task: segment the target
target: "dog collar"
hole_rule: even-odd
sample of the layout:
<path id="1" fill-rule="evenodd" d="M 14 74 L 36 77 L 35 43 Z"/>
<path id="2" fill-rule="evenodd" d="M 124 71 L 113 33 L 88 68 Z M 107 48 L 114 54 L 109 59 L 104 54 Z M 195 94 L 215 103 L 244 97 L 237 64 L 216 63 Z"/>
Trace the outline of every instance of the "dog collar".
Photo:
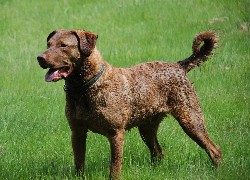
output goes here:
<path id="1" fill-rule="evenodd" d="M 77 87 L 73 87 L 68 84 L 65 81 L 65 84 L 63 88 L 65 92 L 79 90 L 83 90 L 83 91 L 88 89 L 90 87 L 100 78 L 103 73 L 105 69 L 105 65 L 103 64 L 102 63 L 101 69 L 98 73 L 97 75 L 96 75 L 92 78 L 86 82 L 81 86 Z"/>

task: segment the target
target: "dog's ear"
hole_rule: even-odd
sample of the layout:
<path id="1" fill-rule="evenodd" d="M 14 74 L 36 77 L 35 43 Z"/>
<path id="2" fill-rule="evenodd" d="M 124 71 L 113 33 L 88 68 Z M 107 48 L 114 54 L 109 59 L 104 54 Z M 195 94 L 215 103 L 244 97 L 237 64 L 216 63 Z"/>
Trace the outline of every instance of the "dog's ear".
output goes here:
<path id="1" fill-rule="evenodd" d="M 47 43 L 54 35 L 55 33 L 56 35 L 56 31 L 54 31 L 50 33 L 47 38 Z"/>
<path id="2" fill-rule="evenodd" d="M 78 43 L 79 51 L 86 57 L 88 57 L 92 52 L 95 47 L 98 36 L 97 34 L 90 32 L 82 30 L 75 30 L 77 31 L 73 31 L 73 35 L 74 33 L 78 41 Z"/>

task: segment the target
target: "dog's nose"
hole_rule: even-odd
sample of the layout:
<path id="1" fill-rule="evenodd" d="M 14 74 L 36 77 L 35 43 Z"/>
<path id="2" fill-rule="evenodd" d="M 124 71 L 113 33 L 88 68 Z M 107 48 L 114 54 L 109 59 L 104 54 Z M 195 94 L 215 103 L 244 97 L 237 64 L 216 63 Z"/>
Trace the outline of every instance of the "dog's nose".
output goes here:
<path id="1" fill-rule="evenodd" d="M 39 62 L 44 62 L 45 60 L 45 58 L 41 56 L 38 56 L 37 59 Z"/>

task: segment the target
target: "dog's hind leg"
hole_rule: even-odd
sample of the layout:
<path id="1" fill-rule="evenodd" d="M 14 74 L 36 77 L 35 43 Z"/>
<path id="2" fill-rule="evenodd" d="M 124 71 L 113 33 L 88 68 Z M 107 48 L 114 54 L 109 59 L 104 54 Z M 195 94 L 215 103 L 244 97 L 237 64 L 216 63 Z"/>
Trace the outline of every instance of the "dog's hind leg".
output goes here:
<path id="1" fill-rule="evenodd" d="M 172 103 L 172 110 L 171 114 L 176 118 L 183 129 L 187 135 L 191 138 L 201 147 L 205 150 L 211 159 L 213 163 L 213 164 L 217 166 L 222 160 L 222 154 L 220 148 L 212 142 L 207 133 L 206 128 L 204 122 L 204 120 L 198 100 L 198 98 L 193 90 L 191 88 L 191 90 L 184 92 L 181 93 L 176 96 L 175 95 L 175 99 Z"/>
<path id="2" fill-rule="evenodd" d="M 158 142 L 157 136 L 157 132 L 159 125 L 163 118 L 163 115 L 161 114 L 156 116 L 149 121 L 140 125 L 138 128 L 142 139 L 145 143 L 149 149 L 151 154 L 151 159 L 152 163 L 153 163 L 160 160 L 164 157 L 164 153 L 161 148 Z"/>

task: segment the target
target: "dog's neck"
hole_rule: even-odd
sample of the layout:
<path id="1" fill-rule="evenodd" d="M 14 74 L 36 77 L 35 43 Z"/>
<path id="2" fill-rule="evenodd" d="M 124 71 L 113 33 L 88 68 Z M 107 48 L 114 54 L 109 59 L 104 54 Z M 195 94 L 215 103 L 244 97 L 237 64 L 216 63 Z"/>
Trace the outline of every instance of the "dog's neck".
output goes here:
<path id="1" fill-rule="evenodd" d="M 80 60 L 81 63 L 77 65 L 76 65 L 75 69 L 70 76 L 65 79 L 65 87 L 67 88 L 66 86 L 77 89 L 81 89 L 80 87 L 82 87 L 82 89 L 90 87 L 92 85 L 98 80 L 103 73 L 105 69 L 105 63 L 101 55 L 97 49 L 95 48 L 89 57 L 85 57 L 81 59 Z"/>

